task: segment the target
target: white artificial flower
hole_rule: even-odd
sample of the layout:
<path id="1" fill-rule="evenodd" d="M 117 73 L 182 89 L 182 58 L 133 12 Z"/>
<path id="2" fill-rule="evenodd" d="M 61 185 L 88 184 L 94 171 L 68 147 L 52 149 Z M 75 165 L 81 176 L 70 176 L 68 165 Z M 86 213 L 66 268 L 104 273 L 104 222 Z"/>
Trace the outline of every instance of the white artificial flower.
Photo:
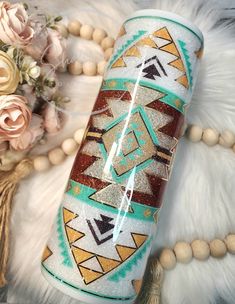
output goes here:
<path id="1" fill-rule="evenodd" d="M 33 80 L 36 80 L 40 75 L 40 68 L 37 64 L 37 63 L 32 57 L 27 55 L 28 56 L 25 56 L 22 62 L 21 73 L 21 81 L 22 83 L 25 79 L 27 83 L 31 85 L 33 84 Z"/>

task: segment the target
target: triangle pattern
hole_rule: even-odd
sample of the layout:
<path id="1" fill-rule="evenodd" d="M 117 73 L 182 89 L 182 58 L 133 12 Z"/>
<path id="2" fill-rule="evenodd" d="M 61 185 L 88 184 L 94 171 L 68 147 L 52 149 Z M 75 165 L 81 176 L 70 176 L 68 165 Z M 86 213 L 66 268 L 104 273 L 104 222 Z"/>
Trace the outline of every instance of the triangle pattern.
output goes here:
<path id="1" fill-rule="evenodd" d="M 132 233 L 132 236 L 137 247 L 138 248 L 142 246 L 147 239 L 148 237 L 147 235 Z"/>
<path id="2" fill-rule="evenodd" d="M 137 295 L 138 295 L 140 291 L 142 286 L 143 280 L 134 280 L 133 279 L 132 284 Z"/>
<path id="3" fill-rule="evenodd" d="M 99 272 L 103 272 L 103 267 L 102 269 L 101 265 L 96 256 L 86 261 L 79 265 L 89 269 Z"/>
<path id="4" fill-rule="evenodd" d="M 160 48 L 160 50 L 167 52 L 177 57 L 180 57 L 180 54 L 174 42 L 172 42 Z"/>
<path id="5" fill-rule="evenodd" d="M 53 254 L 51 250 L 50 250 L 48 246 L 47 246 L 44 251 L 43 254 L 42 258 L 42 262 L 46 262 L 44 261 L 46 260 Z"/>
<path id="6" fill-rule="evenodd" d="M 73 220 L 74 219 L 78 217 L 78 216 L 79 215 L 75 214 L 69 210 L 65 208 L 63 208 L 63 215 L 64 223 L 66 224 Z"/>
<path id="7" fill-rule="evenodd" d="M 185 73 L 184 75 L 180 76 L 176 81 L 182 85 L 186 88 L 188 89 L 189 87 L 188 79 Z"/>
<path id="8" fill-rule="evenodd" d="M 92 253 L 84 250 L 80 248 L 72 246 L 72 248 L 71 249 L 75 260 L 78 265 L 82 263 L 95 256 L 96 255 Z"/>
<path id="9" fill-rule="evenodd" d="M 165 40 L 172 41 L 172 39 L 169 33 L 169 32 L 166 27 L 164 27 L 154 32 L 153 35 L 158 38 L 161 38 Z"/>
<path id="10" fill-rule="evenodd" d="M 154 41 L 149 37 L 146 37 L 142 38 L 139 42 L 138 41 L 136 45 L 139 46 L 147 46 L 153 48 L 158 48 L 158 47 Z"/>
<path id="11" fill-rule="evenodd" d="M 85 284 L 89 284 L 101 277 L 103 276 L 103 273 L 102 273 L 95 271 L 92 270 L 82 266 L 80 266 L 78 267 L 80 271 L 82 276 L 85 283 Z"/>
<path id="12" fill-rule="evenodd" d="M 185 72 L 185 68 L 183 62 L 181 58 L 179 58 L 175 60 L 168 64 L 173 67 L 174 67 L 183 72 Z"/>
<path id="13" fill-rule="evenodd" d="M 122 262 L 111 259 L 100 256 L 97 256 L 97 258 L 104 272 L 107 273 L 114 269 L 121 264 L 121 263 Z"/>
<path id="14" fill-rule="evenodd" d="M 136 248 L 129 247 L 120 245 L 116 245 L 116 249 L 122 261 L 124 261 L 128 259 L 131 255 L 133 255 L 136 250 Z"/>
<path id="15" fill-rule="evenodd" d="M 126 65 L 122 57 L 121 57 L 115 62 L 114 63 L 112 66 L 112 68 L 125 67 L 126 67 Z"/>
<path id="16" fill-rule="evenodd" d="M 127 33 L 124 26 L 122 26 L 117 37 L 118 38 L 119 38 L 127 34 Z"/>
<path id="17" fill-rule="evenodd" d="M 136 46 L 134 46 L 130 48 L 124 53 L 125 58 L 126 57 L 136 57 L 140 58 L 141 56 L 140 52 Z"/>
<path id="18" fill-rule="evenodd" d="M 75 242 L 85 236 L 85 234 L 78 231 L 68 226 L 65 226 L 67 237 L 70 244 Z"/>

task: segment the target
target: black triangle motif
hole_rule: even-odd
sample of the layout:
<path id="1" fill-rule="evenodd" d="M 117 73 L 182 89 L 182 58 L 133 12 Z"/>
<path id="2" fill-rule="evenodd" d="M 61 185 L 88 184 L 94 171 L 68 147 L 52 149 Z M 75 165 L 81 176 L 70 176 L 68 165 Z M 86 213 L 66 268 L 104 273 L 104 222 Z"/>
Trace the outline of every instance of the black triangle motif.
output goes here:
<path id="1" fill-rule="evenodd" d="M 113 219 L 109 217 L 102 215 L 100 215 L 102 219 L 103 220 L 100 220 L 94 219 L 95 223 L 99 230 L 102 235 L 111 230 L 115 227 L 114 225 L 109 222 L 113 221 Z"/>
<path id="2" fill-rule="evenodd" d="M 146 74 L 143 77 L 150 79 L 151 79 L 155 80 L 156 78 L 154 77 L 162 77 L 160 73 L 160 70 L 166 77 L 167 75 L 167 74 L 163 66 L 157 56 L 153 56 L 144 62 L 144 66 L 145 66 L 143 70 L 141 71 Z M 142 67 L 142 63 L 137 66 L 137 68 L 138 68 Z"/>

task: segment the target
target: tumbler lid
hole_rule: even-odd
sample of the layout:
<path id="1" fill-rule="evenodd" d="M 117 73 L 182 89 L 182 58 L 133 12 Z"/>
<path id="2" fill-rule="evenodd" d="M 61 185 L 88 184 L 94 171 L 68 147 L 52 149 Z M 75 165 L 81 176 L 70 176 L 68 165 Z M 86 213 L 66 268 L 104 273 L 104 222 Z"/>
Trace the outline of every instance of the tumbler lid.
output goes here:
<path id="1" fill-rule="evenodd" d="M 180 25 L 188 29 L 189 31 L 194 32 L 202 42 L 202 44 L 204 40 L 203 35 L 200 29 L 189 20 L 177 14 L 168 11 L 153 9 L 145 9 L 143 10 L 139 10 L 135 12 L 127 19 L 125 23 L 127 23 L 132 20 L 142 18 L 150 19 L 154 19 L 156 18 L 172 22 Z"/>

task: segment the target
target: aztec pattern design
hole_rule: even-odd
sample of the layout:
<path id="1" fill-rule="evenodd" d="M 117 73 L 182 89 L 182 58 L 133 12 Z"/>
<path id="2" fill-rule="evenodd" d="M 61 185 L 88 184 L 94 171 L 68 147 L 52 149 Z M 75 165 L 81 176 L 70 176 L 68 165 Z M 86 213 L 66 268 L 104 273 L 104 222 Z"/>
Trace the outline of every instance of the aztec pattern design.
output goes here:
<path id="1" fill-rule="evenodd" d="M 156 231 L 158 212 L 162 204 L 164 191 L 169 178 L 177 144 L 180 136 L 185 114 L 196 78 L 196 66 L 203 53 L 203 43 L 196 33 L 184 26 L 166 19 L 152 20 L 141 20 L 142 29 L 139 29 L 139 20 L 128 20 L 121 30 L 116 43 L 114 55 L 111 59 L 87 129 L 85 139 L 76 158 L 67 187 L 66 192 L 53 229 L 52 236 L 42 257 L 43 273 L 54 281 L 56 286 L 68 293 L 72 292 L 77 299 L 90 301 L 95 298 L 96 303 L 132 303 L 138 294 L 148 258 Z"/>

